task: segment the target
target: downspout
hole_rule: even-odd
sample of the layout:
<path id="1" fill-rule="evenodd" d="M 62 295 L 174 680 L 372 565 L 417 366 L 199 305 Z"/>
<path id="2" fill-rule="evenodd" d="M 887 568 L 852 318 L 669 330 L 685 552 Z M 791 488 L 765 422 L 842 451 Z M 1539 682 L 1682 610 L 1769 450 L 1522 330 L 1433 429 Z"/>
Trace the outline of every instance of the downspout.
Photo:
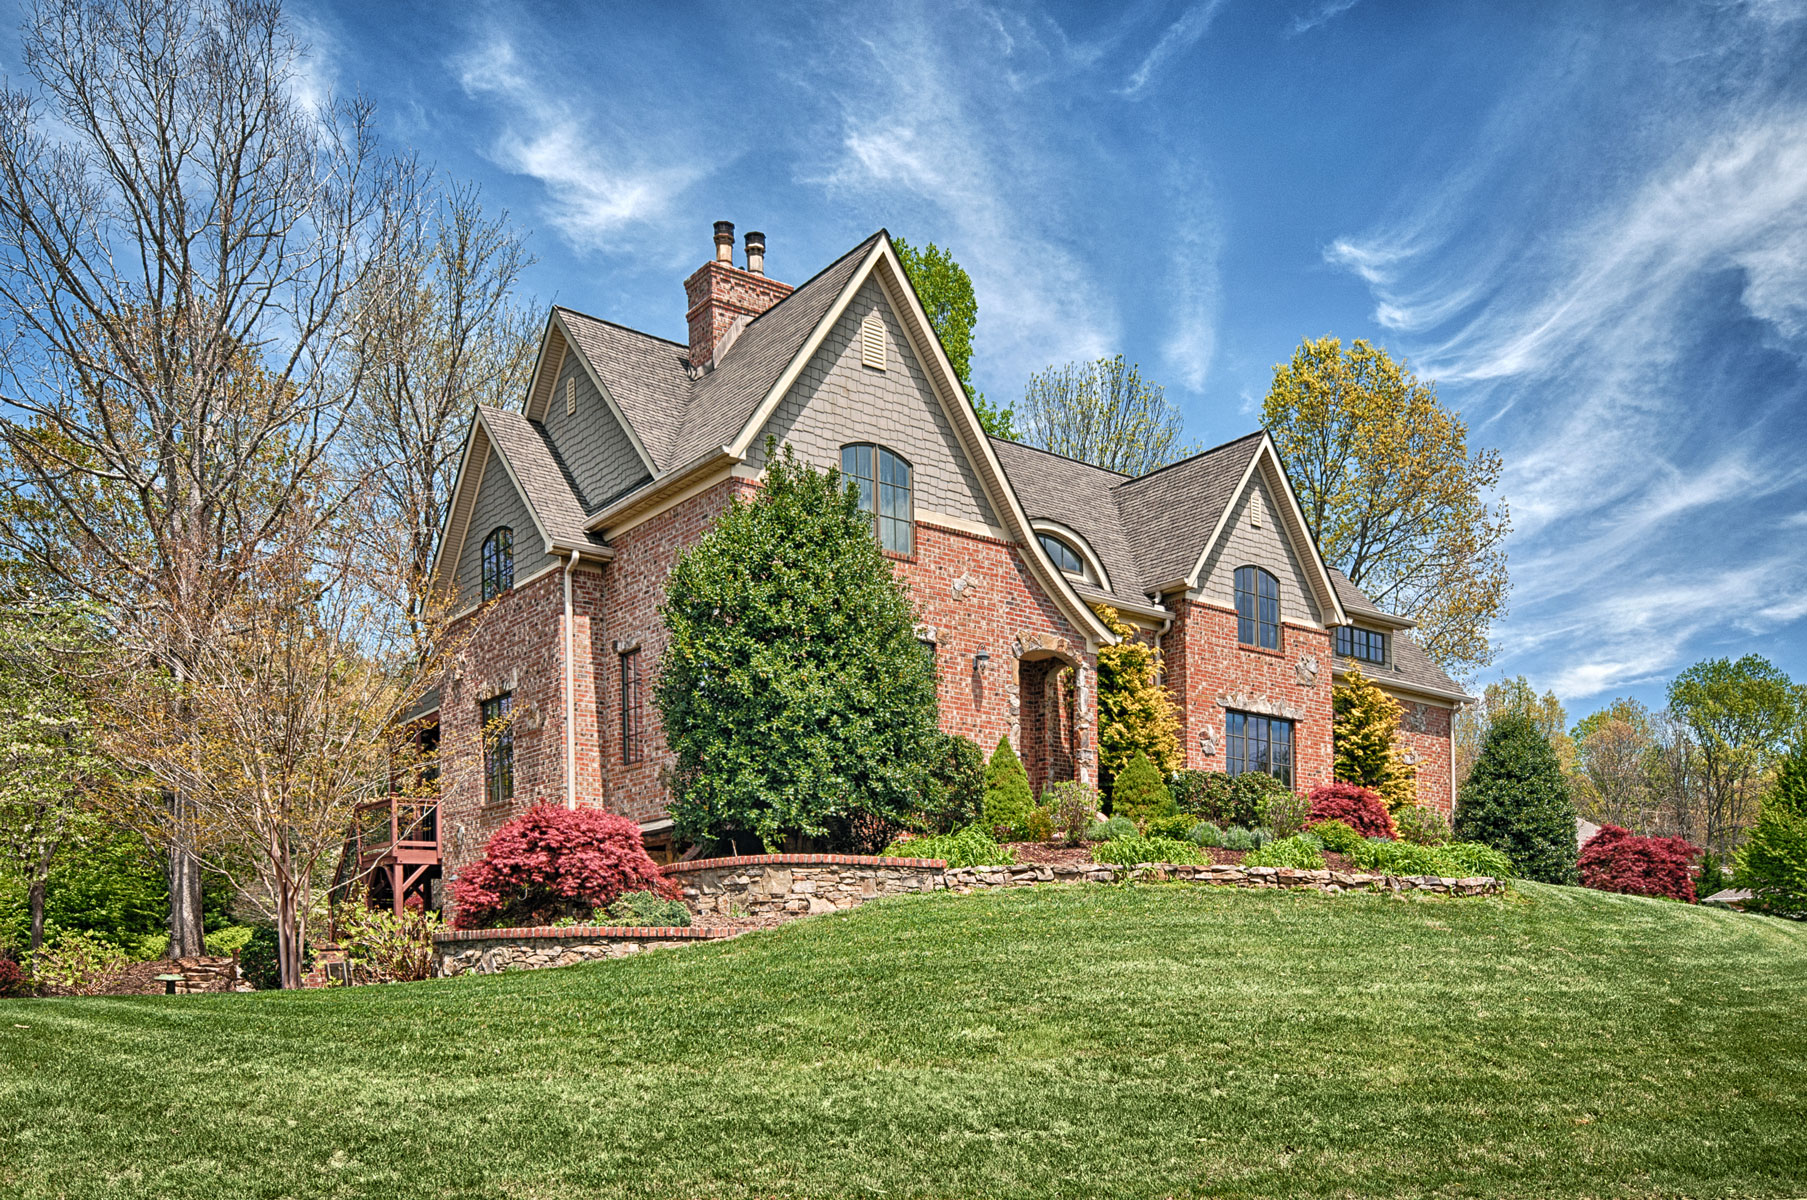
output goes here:
<path id="1" fill-rule="evenodd" d="M 577 753 L 575 721 L 574 611 L 573 596 L 573 573 L 580 559 L 578 552 L 573 550 L 567 558 L 563 574 L 564 628 L 564 723 L 566 758 L 566 808 L 574 811 L 577 806 L 576 775 Z"/>

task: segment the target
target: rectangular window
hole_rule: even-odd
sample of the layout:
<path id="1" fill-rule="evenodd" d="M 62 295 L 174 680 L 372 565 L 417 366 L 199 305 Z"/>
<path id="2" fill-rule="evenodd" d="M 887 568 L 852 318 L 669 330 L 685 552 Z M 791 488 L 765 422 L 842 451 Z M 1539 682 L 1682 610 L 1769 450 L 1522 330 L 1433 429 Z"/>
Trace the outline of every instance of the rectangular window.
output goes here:
<path id="1" fill-rule="evenodd" d="M 621 754 L 624 765 L 642 762 L 643 752 L 644 720 L 640 666 L 640 649 L 636 649 L 620 653 Z"/>
<path id="2" fill-rule="evenodd" d="M 1270 774 L 1291 788 L 1293 780 L 1293 742 L 1294 724 L 1291 720 L 1231 711 L 1226 714 L 1226 772 L 1232 776 L 1251 771 Z"/>
<path id="3" fill-rule="evenodd" d="M 512 697 L 508 692 L 481 702 L 482 735 L 484 748 L 485 798 L 487 804 L 505 803 L 513 798 L 513 772 Z"/>
<path id="4" fill-rule="evenodd" d="M 1339 626 L 1335 632 L 1335 647 L 1338 654 L 1371 663 L 1382 664 L 1386 662 L 1386 635 L 1380 632 L 1349 626 Z"/>

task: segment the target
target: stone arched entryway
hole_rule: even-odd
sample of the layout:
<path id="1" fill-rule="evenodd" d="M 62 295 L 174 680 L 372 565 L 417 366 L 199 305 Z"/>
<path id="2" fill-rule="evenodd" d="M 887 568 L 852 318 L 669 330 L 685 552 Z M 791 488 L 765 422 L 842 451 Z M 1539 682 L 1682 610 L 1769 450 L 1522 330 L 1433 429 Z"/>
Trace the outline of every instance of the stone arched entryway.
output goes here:
<path id="1" fill-rule="evenodd" d="M 1032 789 L 1037 798 L 1048 784 L 1081 778 L 1084 741 L 1081 714 L 1083 665 L 1065 645 L 1023 645 L 1017 657 L 1017 678 L 1020 709 L 1019 752 Z"/>

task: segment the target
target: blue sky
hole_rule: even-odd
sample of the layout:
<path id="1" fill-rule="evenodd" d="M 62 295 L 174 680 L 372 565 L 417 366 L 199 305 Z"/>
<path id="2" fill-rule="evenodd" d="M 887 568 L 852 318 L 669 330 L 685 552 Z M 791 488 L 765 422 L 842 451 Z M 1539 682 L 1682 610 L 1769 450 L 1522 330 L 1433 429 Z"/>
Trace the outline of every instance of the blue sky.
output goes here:
<path id="1" fill-rule="evenodd" d="M 1562 695 L 1576 716 L 1625 693 L 1657 702 L 1668 677 L 1698 658 L 1757 651 L 1807 680 L 1807 2 L 1390 4 L 1375 0 L 1146 2 L 1127 5 L 377 5 L 312 1 L 293 8 L 315 47 L 309 86 L 363 91 L 379 104 L 386 139 L 471 180 L 533 232 L 531 293 L 674 338 L 684 337 L 682 278 L 707 256 L 713 219 L 767 232 L 769 273 L 798 283 L 876 227 L 948 247 L 973 275 L 980 303 L 974 382 L 993 399 L 1010 400 L 1037 367 L 1120 350 L 1169 387 L 1196 438 L 1211 444 L 1252 428 L 1274 367 L 1306 336 L 1370 337 L 1402 355 L 1468 418 L 1475 442 L 1501 450 L 1513 516 L 1511 613 L 1495 628 L 1500 660 L 1479 679 L 1521 673 Z"/>

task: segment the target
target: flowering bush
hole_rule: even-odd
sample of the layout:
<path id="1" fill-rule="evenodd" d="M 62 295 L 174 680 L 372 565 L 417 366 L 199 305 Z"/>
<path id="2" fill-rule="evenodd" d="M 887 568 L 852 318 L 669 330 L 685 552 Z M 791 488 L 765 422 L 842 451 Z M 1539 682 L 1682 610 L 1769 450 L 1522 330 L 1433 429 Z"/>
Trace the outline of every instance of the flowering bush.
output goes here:
<path id="1" fill-rule="evenodd" d="M 1359 785 L 1339 782 L 1319 786 L 1310 792 L 1310 815 L 1305 824 L 1309 827 L 1323 821 L 1340 820 L 1365 837 L 1397 837 L 1392 817 L 1379 793 Z"/>
<path id="2" fill-rule="evenodd" d="M 1600 891 L 1670 898 L 1692 903 L 1697 899 L 1689 865 L 1699 850 L 1681 838 L 1639 836 L 1620 826 L 1606 825 L 1581 850 L 1578 863 L 1582 885 Z"/>
<path id="3" fill-rule="evenodd" d="M 591 809 L 569 810 L 553 804 L 539 804 L 500 828 L 489 841 L 482 859 L 461 871 L 452 888 L 458 905 L 454 926 L 461 929 L 545 924 L 564 916 L 586 916 L 596 907 L 607 906 L 626 891 L 651 891 L 674 900 L 681 895 L 678 885 L 666 876 L 645 851 L 637 824 L 628 818 Z"/>

